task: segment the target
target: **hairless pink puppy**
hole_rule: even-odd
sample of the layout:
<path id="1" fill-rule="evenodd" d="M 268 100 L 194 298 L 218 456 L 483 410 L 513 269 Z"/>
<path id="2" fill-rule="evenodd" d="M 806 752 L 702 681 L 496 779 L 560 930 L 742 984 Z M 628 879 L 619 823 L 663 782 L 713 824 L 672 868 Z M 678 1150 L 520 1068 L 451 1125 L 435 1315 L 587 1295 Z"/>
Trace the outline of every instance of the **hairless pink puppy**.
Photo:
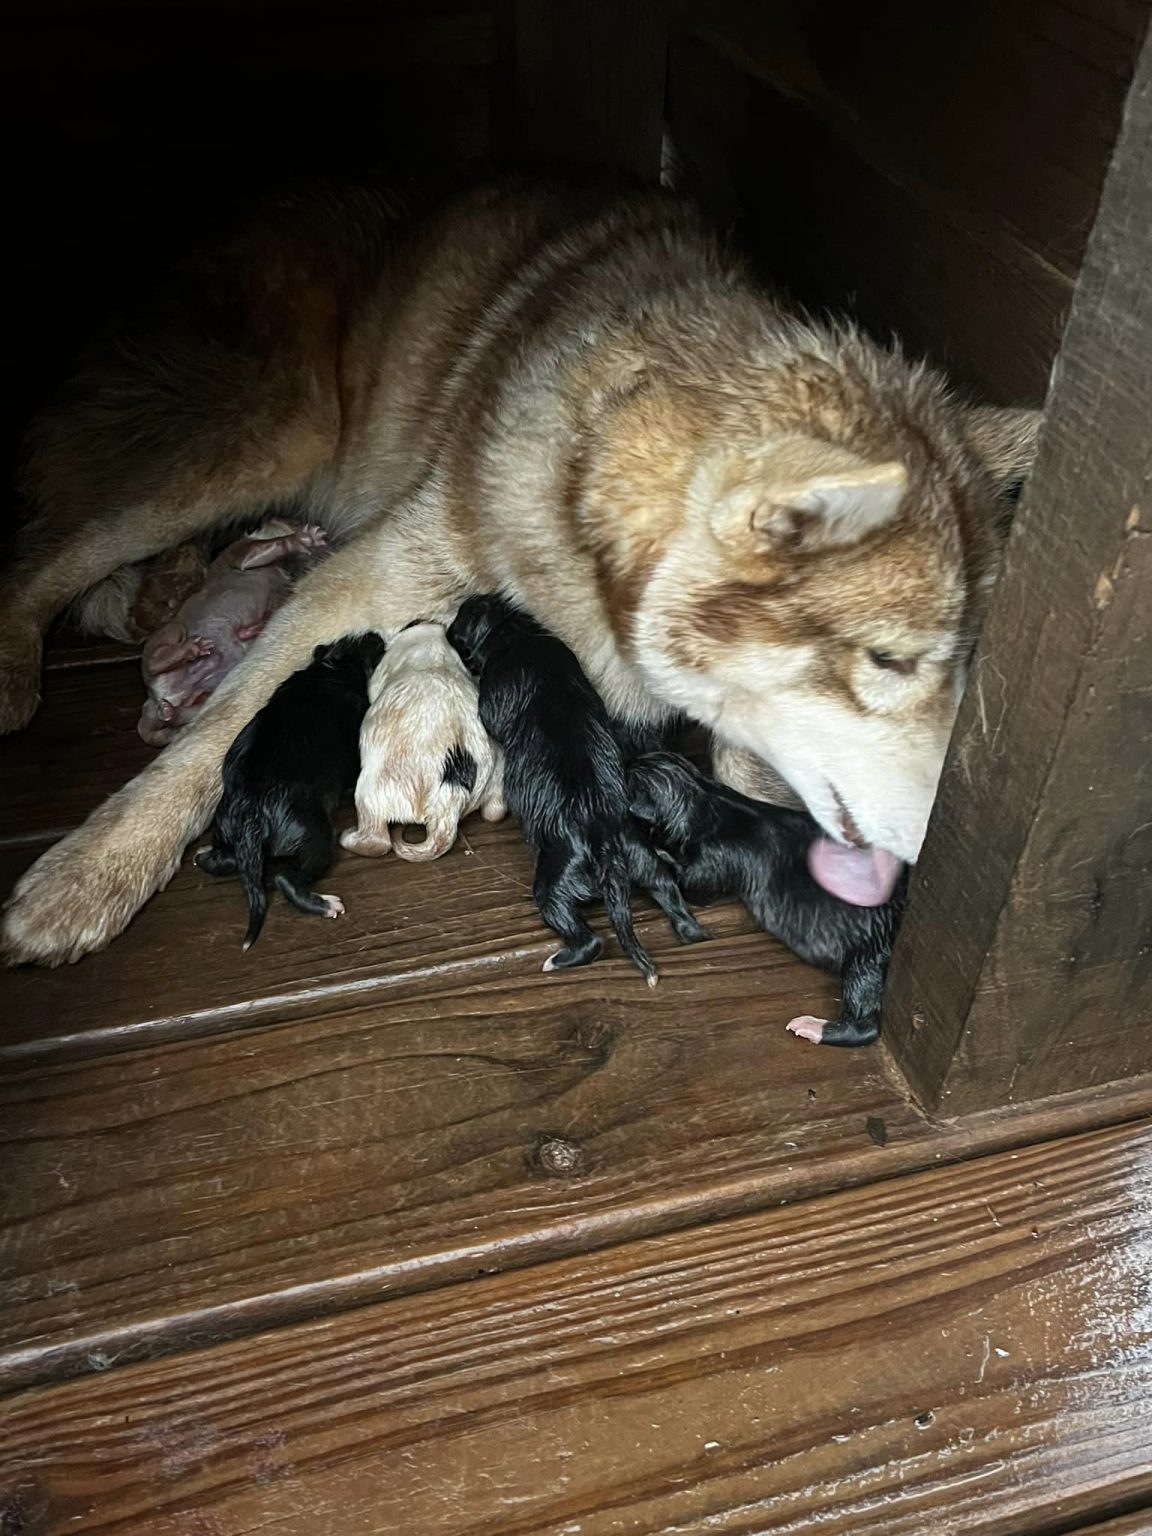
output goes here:
<path id="1" fill-rule="evenodd" d="M 283 603 L 301 566 L 315 560 L 326 547 L 322 529 L 274 520 L 226 547 L 208 567 L 203 584 L 182 605 L 173 618 L 150 637 L 143 650 L 142 669 L 148 696 L 137 728 L 142 739 L 152 745 L 165 746 L 197 712 L 227 674 L 235 667 L 276 609 Z"/>

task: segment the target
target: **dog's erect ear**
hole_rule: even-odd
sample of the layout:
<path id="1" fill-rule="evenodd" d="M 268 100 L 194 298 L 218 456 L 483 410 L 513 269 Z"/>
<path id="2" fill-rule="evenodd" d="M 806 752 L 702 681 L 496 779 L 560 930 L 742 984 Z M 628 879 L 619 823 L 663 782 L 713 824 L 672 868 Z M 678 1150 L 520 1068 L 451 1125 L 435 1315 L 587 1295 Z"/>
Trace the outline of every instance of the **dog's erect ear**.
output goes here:
<path id="1" fill-rule="evenodd" d="M 972 448 L 999 487 L 1006 490 L 1018 485 L 1027 478 L 1035 458 L 1038 433 L 1043 411 L 1027 408 L 982 406 L 967 409 L 964 414 L 964 432 Z"/>
<path id="2" fill-rule="evenodd" d="M 872 463 L 836 445 L 795 437 L 770 444 L 752 454 L 735 451 L 706 461 L 694 478 L 689 497 L 704 500 L 712 532 L 721 542 L 754 551 L 793 550 L 809 551 L 854 544 L 895 518 L 907 486 L 906 468 L 899 462 Z"/>

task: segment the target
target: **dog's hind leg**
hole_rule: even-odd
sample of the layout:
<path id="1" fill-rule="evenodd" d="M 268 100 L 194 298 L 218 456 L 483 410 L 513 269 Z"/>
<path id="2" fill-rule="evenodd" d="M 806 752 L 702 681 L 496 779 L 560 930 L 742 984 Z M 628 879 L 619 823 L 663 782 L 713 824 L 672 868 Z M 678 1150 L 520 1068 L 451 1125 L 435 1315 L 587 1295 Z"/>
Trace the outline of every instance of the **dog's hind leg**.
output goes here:
<path id="1" fill-rule="evenodd" d="M 69 386 L 67 399 L 46 411 L 29 432 L 23 488 L 34 514 L 19 540 L 15 562 L 0 583 L 4 633 L 0 640 L 0 733 L 25 725 L 38 704 L 41 636 L 54 617 L 83 594 L 90 594 L 89 609 L 104 631 L 125 639 L 133 587 L 114 574 L 224 522 L 263 515 L 271 505 L 295 498 L 336 450 L 340 432 L 335 356 L 323 336 L 271 340 L 253 335 L 223 342 L 185 322 L 183 330 L 126 335 L 82 367 Z"/>
<path id="2" fill-rule="evenodd" d="M 833 1020 L 824 1020 L 807 1015 L 793 1019 L 787 1026 L 790 1032 L 813 1043 L 846 1047 L 854 1047 L 875 1043 L 879 1037 L 883 993 L 892 940 L 891 929 L 886 926 L 874 941 L 851 954 L 846 962 L 842 975 L 843 996 L 840 1016 Z"/>
<path id="3" fill-rule="evenodd" d="M 292 905 L 305 914 L 333 918 L 341 916 L 346 911 L 343 902 L 336 895 L 313 892 L 304 882 L 297 879 L 294 872 L 279 870 L 272 875 L 275 885 Z"/>
<path id="4" fill-rule="evenodd" d="M 219 877 L 230 876 L 237 873 L 237 863 L 233 851 L 225 845 L 210 845 L 198 850 L 194 858 L 195 867 L 213 876 Z"/>
<path id="5" fill-rule="evenodd" d="M 649 848 L 638 839 L 629 845 L 629 859 L 634 883 L 644 890 L 666 915 L 679 942 L 685 944 L 708 941 L 712 936 L 698 921 L 690 909 L 672 873 Z"/>
<path id="6" fill-rule="evenodd" d="M 365 857 L 381 857 L 387 855 L 393 847 L 388 817 L 389 805 L 380 792 L 380 787 L 374 775 L 362 772 L 355 791 L 356 825 L 345 830 L 339 838 L 341 846 L 347 850 Z"/>
<path id="7" fill-rule="evenodd" d="M 564 947 L 548 957 L 543 967 L 546 973 L 583 965 L 595 960 L 602 950 L 602 944 L 581 914 L 579 908 L 583 888 L 578 875 L 579 855 L 557 845 L 549 845 L 542 849 L 537 860 L 533 891 L 536 904 L 544 921 L 564 942 Z"/>
<path id="8" fill-rule="evenodd" d="M 367 532 L 311 571 L 196 719 L 131 782 L 46 853 L 22 876 L 5 909 L 1 948 L 9 963 L 61 964 L 104 947 L 176 870 L 186 844 L 209 823 L 221 793 L 221 767 L 228 747 L 281 681 L 310 662 L 314 646 L 360 631 L 376 630 L 388 638 L 414 619 L 431 616 L 446 621 L 470 587 L 466 573 L 447 570 L 436 524 L 423 538 L 413 509 L 406 516 Z"/>

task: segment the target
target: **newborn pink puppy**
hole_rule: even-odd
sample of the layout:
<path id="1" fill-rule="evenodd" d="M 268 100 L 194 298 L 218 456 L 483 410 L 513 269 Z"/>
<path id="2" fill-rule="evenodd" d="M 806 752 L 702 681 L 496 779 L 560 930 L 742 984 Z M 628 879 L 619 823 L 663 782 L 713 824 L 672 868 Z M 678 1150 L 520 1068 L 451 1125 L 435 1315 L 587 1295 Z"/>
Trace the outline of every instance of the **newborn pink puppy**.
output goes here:
<path id="1" fill-rule="evenodd" d="M 204 582 L 184 603 L 172 619 L 149 638 L 143 650 L 142 671 L 149 696 L 137 727 L 140 735 L 149 745 L 165 746 L 197 712 L 226 675 L 236 666 L 277 607 L 285 601 L 301 561 L 311 561 L 326 548 L 323 530 L 272 520 L 254 533 L 231 544 L 208 566 Z"/>

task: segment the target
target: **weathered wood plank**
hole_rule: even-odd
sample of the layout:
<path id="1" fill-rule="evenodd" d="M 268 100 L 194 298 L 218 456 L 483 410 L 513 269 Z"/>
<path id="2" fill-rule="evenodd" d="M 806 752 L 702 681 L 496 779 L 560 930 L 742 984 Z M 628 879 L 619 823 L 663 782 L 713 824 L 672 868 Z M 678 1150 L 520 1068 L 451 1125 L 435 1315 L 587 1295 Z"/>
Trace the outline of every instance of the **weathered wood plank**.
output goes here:
<path id="1" fill-rule="evenodd" d="M 750 1536 L 923 1536 L 923 1532 L 1043 1536 L 1152 1499 L 1152 1325 L 1147 1306 L 1152 1130 L 1147 1126 L 1065 1141 L 343 1314 L 336 1318 L 12 1398 L 0 1407 L 0 1462 L 9 1523 L 24 1531 L 186 1536 L 188 1532 L 436 1536 L 556 1536 L 717 1531 Z"/>
<path id="2" fill-rule="evenodd" d="M 10 1064 L 0 1082 L 0 1160 L 12 1171 L 0 1195 L 0 1334 L 6 1375 L 84 1369 L 92 1352 L 172 1348 L 181 1339 L 252 1327 L 268 1316 L 298 1316 L 683 1221 L 845 1178 L 844 1160 L 882 1169 L 893 1139 L 922 1122 L 884 1075 L 880 1055 L 805 1051 L 782 1027 L 831 986 L 758 935 L 702 944 L 673 956 L 654 994 L 624 968 L 601 965 L 555 977 L 446 971 L 394 993 L 376 991 L 286 1025 L 40 1065 Z M 544 1148 L 551 1135 L 572 1146 L 576 1174 L 557 1178 L 568 1152 Z"/>
<path id="3" fill-rule="evenodd" d="M 138 736 L 136 727 L 146 695 L 138 661 L 128 660 L 87 665 L 80 659 L 93 654 L 86 648 L 61 653 L 61 664 L 45 672 L 44 703 L 27 730 L 0 740 L 0 845 L 36 843 L 63 835 L 157 755 Z"/>
<path id="4" fill-rule="evenodd" d="M 1152 1505 L 1088 1527 L 1081 1527 L 1070 1536 L 1152 1536 Z"/>
<path id="5" fill-rule="evenodd" d="M 1152 144 L 1152 43 L 1146 45 L 1062 347 L 1035 469 L 1009 547 L 954 739 L 889 984 L 885 1038 L 916 1091 L 949 1114 L 1127 1076 L 1152 1069 L 1152 764 Z"/>
<path id="6" fill-rule="evenodd" d="M 511 92 L 510 130 L 504 152 L 513 162 L 550 168 L 626 172 L 652 183 L 659 178 L 662 146 L 667 0 L 509 0 L 512 12 L 512 55 L 506 88 Z"/>
<path id="7" fill-rule="evenodd" d="M 765 276 L 814 308 L 847 311 L 881 337 L 896 331 L 912 350 L 928 355 L 986 398 L 1014 403 L 1042 399 L 1072 291 L 1072 279 L 1005 231 L 999 222 L 974 215 L 950 193 L 875 167 L 802 104 L 778 95 L 697 37 L 679 37 L 669 51 L 669 128 L 682 164 L 684 185 L 725 219 L 738 219 L 743 239 L 761 263 Z"/>
<path id="8" fill-rule="evenodd" d="M 214 879 L 193 867 L 190 856 L 167 889 L 148 904 L 125 935 L 106 951 L 59 970 L 0 971 L 5 1023 L 0 1031 L 0 1061 L 91 1054 L 149 1041 L 197 1036 L 354 1008 L 384 1007 L 392 996 L 427 995 L 493 977 L 527 989 L 552 984 L 539 973 L 556 940 L 540 919 L 531 896 L 531 856 L 512 821 L 493 828 L 474 817 L 465 823 L 456 849 L 427 865 L 341 854 L 325 885 L 344 899 L 346 915 L 334 923 L 303 916 L 276 900 L 258 945 L 247 953 L 241 947 L 247 911 L 238 882 Z M 703 914 L 715 941 L 689 963 L 665 921 L 643 897 L 635 901 L 638 931 L 667 975 L 665 989 L 687 999 L 678 976 L 706 975 L 731 961 L 724 941 L 747 935 L 744 964 L 762 968 L 765 978 L 790 969 L 789 996 L 829 997 L 830 983 L 755 931 L 743 909 L 729 904 Z M 629 999 L 645 988 L 608 933 L 605 953 L 591 972 L 593 988 Z M 0 854 L 0 889 L 6 890 L 38 849 L 24 846 Z M 603 932 L 603 915 L 592 920 Z"/>
<path id="9" fill-rule="evenodd" d="M 679 21 L 834 131 L 860 160 L 894 183 L 920 192 L 927 213 L 937 201 L 951 208 L 950 224 L 1000 231 L 1065 276 L 1074 279 L 1088 236 L 1149 14 L 1148 0 L 1080 0 L 983 0 L 926 11 L 913 0 L 892 0 L 878 11 L 845 0 L 788 0 L 768 7 L 745 0 L 678 0 Z"/>

